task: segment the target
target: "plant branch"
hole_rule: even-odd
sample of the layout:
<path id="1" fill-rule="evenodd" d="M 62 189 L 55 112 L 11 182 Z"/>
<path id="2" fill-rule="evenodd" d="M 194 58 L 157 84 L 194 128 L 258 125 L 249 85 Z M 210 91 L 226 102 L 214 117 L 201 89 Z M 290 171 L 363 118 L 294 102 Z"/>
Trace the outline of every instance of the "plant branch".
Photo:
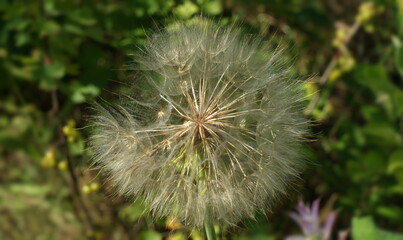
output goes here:
<path id="1" fill-rule="evenodd" d="M 306 109 L 304 113 L 308 115 L 311 114 L 320 98 L 320 92 L 326 84 L 332 71 L 334 70 L 337 65 L 338 57 L 339 59 L 339 54 L 333 54 L 333 56 L 330 61 L 318 82 L 318 90 L 313 97 Z M 357 32 L 361 26 L 361 22 L 355 22 L 354 25 L 349 28 L 348 34 L 345 39 L 344 45 L 342 47 L 342 51 L 348 51 L 347 47 L 346 47 L 353 37 Z"/>
<path id="2" fill-rule="evenodd" d="M 71 180 L 71 185 L 73 192 L 74 199 L 77 201 L 79 210 L 83 214 L 82 219 L 83 223 L 88 234 L 88 239 L 93 240 L 94 227 L 92 219 L 87 208 L 84 203 L 79 187 L 78 178 L 75 173 L 73 164 L 71 158 L 69 154 L 67 142 L 65 136 L 60 132 L 58 145 L 60 146 L 64 156 L 66 157 L 68 168 L 69 176 Z M 56 118 L 57 124 L 58 129 L 62 129 L 63 126 L 60 118 L 58 114 L 59 109 L 59 105 L 57 93 L 57 90 L 53 90 L 51 95 L 52 101 L 52 108 L 50 112 L 50 115 Z"/>

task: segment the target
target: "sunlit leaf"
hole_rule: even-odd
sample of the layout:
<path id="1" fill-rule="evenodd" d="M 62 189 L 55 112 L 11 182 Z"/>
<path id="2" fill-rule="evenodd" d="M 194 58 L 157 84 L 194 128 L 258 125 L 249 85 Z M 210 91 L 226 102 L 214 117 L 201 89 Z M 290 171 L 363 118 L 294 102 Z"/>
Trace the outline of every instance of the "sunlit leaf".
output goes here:
<path id="1" fill-rule="evenodd" d="M 386 240 L 403 240 L 403 235 L 401 234 L 391 232 L 380 229 L 376 226 L 371 217 L 354 217 L 352 223 L 352 236 L 353 240 L 381 240 L 379 239 Z"/>

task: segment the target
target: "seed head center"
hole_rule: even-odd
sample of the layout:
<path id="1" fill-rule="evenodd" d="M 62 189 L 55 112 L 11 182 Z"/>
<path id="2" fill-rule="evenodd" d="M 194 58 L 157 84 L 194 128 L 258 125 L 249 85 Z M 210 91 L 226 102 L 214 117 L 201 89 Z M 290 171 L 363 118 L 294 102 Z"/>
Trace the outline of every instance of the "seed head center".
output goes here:
<path id="1" fill-rule="evenodd" d="M 206 119 L 205 114 L 199 113 L 197 114 L 196 114 L 191 118 L 191 122 L 193 122 L 193 124 L 194 128 L 200 130 L 198 131 L 202 131 L 203 128 L 207 126 L 205 125 L 208 124 L 208 120 Z"/>
<path id="2" fill-rule="evenodd" d="M 195 139 L 200 140 L 204 142 L 210 134 L 209 133 L 211 130 L 209 126 L 210 122 L 208 118 L 208 114 L 204 113 L 196 113 L 191 117 L 189 119 L 189 123 L 191 127 Z"/>
<path id="3" fill-rule="evenodd" d="M 203 114 L 196 114 L 195 118 L 194 119 L 195 124 L 198 126 L 203 125 L 205 122 L 206 124 L 206 119 Z"/>

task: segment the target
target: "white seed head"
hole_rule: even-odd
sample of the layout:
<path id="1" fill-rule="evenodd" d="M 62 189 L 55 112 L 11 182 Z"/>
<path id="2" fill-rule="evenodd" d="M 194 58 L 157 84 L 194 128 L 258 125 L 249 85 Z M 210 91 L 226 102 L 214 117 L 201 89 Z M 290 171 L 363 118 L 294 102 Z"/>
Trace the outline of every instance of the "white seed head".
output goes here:
<path id="1" fill-rule="evenodd" d="M 175 31 L 164 31 L 154 35 L 136 59 L 141 76 L 136 79 L 135 87 L 140 88 L 120 104 L 103 107 L 99 104 L 95 105 L 96 113 L 91 121 L 97 130 L 92 137 L 90 143 L 94 153 L 94 163 L 107 173 L 118 194 L 129 197 L 133 196 L 142 198 L 156 217 L 171 216 L 189 226 L 199 228 L 207 218 L 219 223 L 234 224 L 246 217 L 253 217 L 256 212 L 270 210 L 280 197 L 286 196 L 295 180 L 299 177 L 303 164 L 300 152 L 300 144 L 306 132 L 307 121 L 303 116 L 300 105 L 301 95 L 299 82 L 290 78 L 289 65 L 281 50 L 253 37 L 246 37 L 234 28 L 219 27 L 208 20 L 201 20 L 190 26 L 183 24 Z"/>

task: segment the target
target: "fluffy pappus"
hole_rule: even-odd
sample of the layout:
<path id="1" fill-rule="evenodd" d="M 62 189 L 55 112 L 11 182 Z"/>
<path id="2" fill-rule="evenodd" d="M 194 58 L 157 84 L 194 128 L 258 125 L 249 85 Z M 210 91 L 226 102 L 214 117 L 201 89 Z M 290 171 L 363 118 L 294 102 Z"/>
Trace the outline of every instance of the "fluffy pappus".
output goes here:
<path id="1" fill-rule="evenodd" d="M 94 155 L 93 161 L 107 176 L 119 195 L 142 198 L 156 218 L 170 216 L 191 227 L 200 228 L 206 220 L 224 224 L 235 224 L 244 218 L 253 217 L 257 211 L 269 211 L 279 199 L 287 195 L 300 174 L 304 165 L 300 150 L 308 123 L 303 116 L 301 106 L 302 94 L 299 81 L 290 77 L 290 62 L 284 57 L 283 50 L 254 36 L 245 36 L 234 27 L 220 27 L 208 20 L 202 19 L 191 25 L 179 23 L 176 30 L 164 30 L 153 35 L 135 60 L 138 72 L 132 94 L 118 104 L 94 105 L 95 112 L 91 121 L 96 129 L 89 142 Z"/>

